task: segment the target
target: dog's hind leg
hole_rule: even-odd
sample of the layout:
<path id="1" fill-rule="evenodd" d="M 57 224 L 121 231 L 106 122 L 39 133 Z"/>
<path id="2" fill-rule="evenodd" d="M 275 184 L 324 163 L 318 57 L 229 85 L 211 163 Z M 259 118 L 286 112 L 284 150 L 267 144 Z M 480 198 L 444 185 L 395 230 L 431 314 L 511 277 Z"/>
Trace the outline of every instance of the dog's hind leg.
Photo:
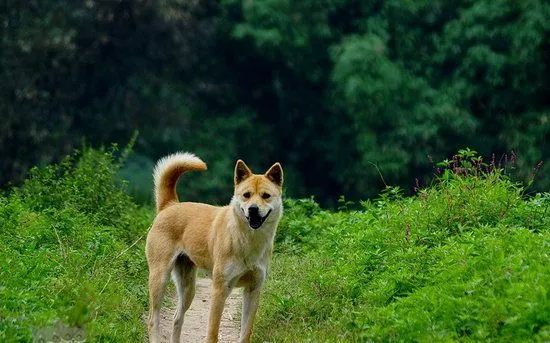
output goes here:
<path id="1" fill-rule="evenodd" d="M 171 343 L 180 343 L 181 331 L 185 313 L 190 306 L 195 294 L 195 288 L 197 268 L 187 256 L 181 255 L 176 260 L 172 271 L 172 275 L 176 288 L 178 296 L 178 302 L 174 318 Z"/>
<path id="2" fill-rule="evenodd" d="M 151 343 L 159 343 L 159 317 L 165 289 L 171 269 L 173 265 L 169 260 L 164 261 L 162 260 L 156 260 L 155 263 L 149 263 L 149 280 L 148 282 L 150 299 L 149 306 L 149 335 Z"/>

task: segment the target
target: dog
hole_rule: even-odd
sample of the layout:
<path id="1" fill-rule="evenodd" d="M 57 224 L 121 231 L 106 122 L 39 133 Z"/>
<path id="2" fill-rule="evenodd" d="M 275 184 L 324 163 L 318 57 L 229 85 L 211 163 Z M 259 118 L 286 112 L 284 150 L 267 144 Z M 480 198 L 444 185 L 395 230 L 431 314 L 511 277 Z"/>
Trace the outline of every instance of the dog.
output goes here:
<path id="1" fill-rule="evenodd" d="M 280 163 L 275 163 L 263 174 L 254 174 L 241 159 L 237 161 L 234 170 L 234 193 L 228 206 L 219 207 L 201 203 L 179 202 L 175 187 L 180 175 L 188 171 L 203 171 L 208 168 L 201 159 L 190 153 L 176 153 L 158 160 L 154 170 L 154 190 L 157 214 L 149 231 L 146 242 L 146 254 L 149 271 L 148 285 L 150 298 L 149 309 L 149 335 L 151 343 L 159 343 L 159 313 L 170 272 L 178 294 L 178 302 L 173 324 L 172 343 L 179 343 L 184 316 L 194 297 L 197 268 L 206 269 L 212 277 L 212 304 L 210 310 L 206 342 L 217 342 L 222 313 L 226 299 L 234 287 L 243 287 L 243 302 L 240 337 L 240 342 L 250 342 L 254 318 L 258 308 L 260 294 L 271 258 L 275 234 L 283 212 L 282 196 L 283 172 Z"/>

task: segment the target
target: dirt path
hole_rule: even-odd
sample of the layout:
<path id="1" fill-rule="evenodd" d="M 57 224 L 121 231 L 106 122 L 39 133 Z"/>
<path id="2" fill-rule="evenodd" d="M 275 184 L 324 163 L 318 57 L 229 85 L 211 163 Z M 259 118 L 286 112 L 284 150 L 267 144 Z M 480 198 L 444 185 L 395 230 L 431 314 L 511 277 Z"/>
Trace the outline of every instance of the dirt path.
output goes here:
<path id="1" fill-rule="evenodd" d="M 189 309 L 185 314 L 182 332 L 182 343 L 199 343 L 205 340 L 208 322 L 208 318 L 211 300 L 210 294 L 211 280 L 206 278 L 199 278 L 197 281 L 195 297 Z M 227 300 L 225 305 L 220 328 L 219 343 L 233 343 L 238 341 L 240 326 L 240 320 L 239 316 L 242 300 L 242 292 L 240 288 L 234 290 Z M 176 295 L 171 295 L 172 303 L 170 308 L 164 307 L 161 311 L 160 332 L 161 330 L 161 343 L 169 343 L 171 335 L 174 312 L 173 308 L 177 302 Z"/>

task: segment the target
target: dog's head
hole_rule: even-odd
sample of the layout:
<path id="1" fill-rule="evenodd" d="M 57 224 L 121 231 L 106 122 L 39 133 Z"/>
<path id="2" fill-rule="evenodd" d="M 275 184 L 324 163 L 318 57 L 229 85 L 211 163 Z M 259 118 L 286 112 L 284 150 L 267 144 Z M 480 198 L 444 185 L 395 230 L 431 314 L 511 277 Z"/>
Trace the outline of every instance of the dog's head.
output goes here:
<path id="1" fill-rule="evenodd" d="M 234 177 L 235 189 L 232 203 L 236 211 L 241 218 L 248 223 L 249 227 L 255 230 L 259 229 L 265 222 L 279 221 L 282 211 L 282 197 L 283 171 L 281 165 L 277 163 L 270 167 L 265 174 L 253 174 L 242 160 L 238 160 L 235 167 Z"/>

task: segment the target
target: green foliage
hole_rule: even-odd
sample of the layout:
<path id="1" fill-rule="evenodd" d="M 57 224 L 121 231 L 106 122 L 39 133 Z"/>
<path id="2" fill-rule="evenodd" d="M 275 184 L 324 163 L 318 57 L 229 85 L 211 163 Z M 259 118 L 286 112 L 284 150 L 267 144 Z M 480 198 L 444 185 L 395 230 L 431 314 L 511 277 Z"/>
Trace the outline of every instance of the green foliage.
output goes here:
<path id="1" fill-rule="evenodd" d="M 0 274 L 0 340 L 4 342 L 30 341 L 32 329 L 53 327 L 57 321 L 71 327 L 82 327 L 89 341 L 106 342 L 139 341 L 143 339 L 145 328 L 140 315 L 145 312 L 147 295 L 145 284 L 146 266 L 143 255 L 143 236 L 151 220 L 152 211 L 138 208 L 125 193 L 123 186 L 114 179 L 121 162 L 114 157 L 115 150 L 85 150 L 81 153 L 75 153 L 56 165 L 33 169 L 29 178 L 23 186 L 0 198 L 0 238 L 2 242 Z"/>
<path id="2" fill-rule="evenodd" d="M 0 10 L 0 17 L 4 25 L 3 38 L 0 42 L 0 107 L 4 116 L 0 128 L 0 183 L 4 185 L 9 181 L 22 182 L 29 167 L 38 164 L 43 165 L 59 160 L 85 140 L 95 146 L 116 142 L 125 144 L 136 129 L 146 136 L 165 136 L 170 129 L 185 126 L 193 97 L 215 94 L 219 89 L 212 81 L 203 78 L 198 66 L 207 67 L 216 30 L 211 29 L 213 4 L 206 1 L 189 5 L 180 1 L 164 1 L 154 4 L 146 2 L 74 1 L 61 0 L 42 2 L 24 2 L 8 0 Z M 145 151 L 156 141 L 151 142 L 139 140 L 137 146 Z M 214 71 L 215 67 L 211 64 L 206 70 Z M 173 80 L 186 79 L 185 84 Z"/>
<path id="3" fill-rule="evenodd" d="M 407 177 L 411 166 L 418 169 L 426 159 L 426 154 L 435 151 L 448 151 L 456 145 L 458 136 L 462 140 L 473 133 L 477 124 L 470 114 L 463 110 L 450 98 L 433 89 L 424 77 L 412 74 L 390 58 L 391 52 L 383 39 L 372 33 L 345 39 L 333 49 L 335 64 L 332 76 L 334 95 L 334 103 L 352 119 L 355 130 L 352 145 L 356 148 L 360 158 L 355 162 L 356 168 L 350 168 L 339 174 L 339 182 L 346 185 L 346 194 L 353 189 L 367 190 L 373 179 L 377 178 L 379 169 L 392 180 L 402 180 Z M 455 137 L 455 142 L 449 142 L 448 137 Z M 377 169 L 370 166 L 373 162 L 377 163 Z"/>
<path id="4" fill-rule="evenodd" d="M 548 251 L 550 244 L 550 193 L 540 193 L 526 198 L 526 189 L 506 176 L 507 171 L 494 160 L 485 161 L 473 150 L 463 149 L 450 160 L 443 161 L 433 184 L 409 198 L 399 186 L 386 188 L 378 198 L 353 205 L 342 196 L 339 201 L 340 211 L 324 211 L 312 198 L 303 200 L 286 199 L 284 216 L 276 238 L 276 250 L 261 306 L 255 332 L 259 341 L 292 342 L 448 341 L 545 342 L 550 339 L 550 304 L 547 287 L 550 283 Z M 1 250 L 0 282 L 0 341 L 15 342 L 31 341 L 33 329 L 55 326 L 58 321 L 70 327 L 83 328 L 90 341 L 111 342 L 142 341 L 146 335 L 142 316 L 146 311 L 146 265 L 143 254 L 143 237 L 152 218 L 152 209 L 137 207 L 125 192 L 126 185 L 117 181 L 122 161 L 127 158 L 128 150 L 120 154 L 114 148 L 107 150 L 85 149 L 65 158 L 60 164 L 33 169 L 23 185 L 0 197 Z"/>
<path id="5" fill-rule="evenodd" d="M 139 169 L 148 168 L 160 157 L 177 150 L 193 151 L 209 162 L 210 173 L 203 177 L 192 174 L 184 190 L 187 199 L 227 203 L 233 164 L 240 157 L 259 170 L 267 167 L 276 160 L 281 162 L 288 174 L 287 191 L 291 197 L 315 197 L 324 206 L 337 207 L 336 198 L 341 194 L 354 201 L 377 195 L 387 181 L 410 193 L 410 180 L 417 178 L 424 184 L 430 183 L 432 170 L 426 162 L 428 155 L 437 160 L 446 158 L 463 146 L 471 146 L 485 156 L 515 152 L 519 157 L 513 174 L 520 181 L 532 180 L 533 166 L 549 159 L 550 107 L 548 99 L 550 59 L 550 5 L 544 0 L 516 2 L 506 0 L 408 1 L 307 0 L 195 1 L 168 0 L 157 2 L 54 1 L 26 2 L 10 0 L 0 10 L 5 33 L 0 44 L 0 107 L 3 117 L 0 127 L 0 185 L 21 183 L 30 166 L 55 162 L 84 141 L 95 146 L 112 142 L 125 143 L 133 131 L 140 130 L 134 162 L 122 171 L 132 179 L 132 192 L 141 203 L 150 199 L 150 172 Z M 550 189 L 550 173 L 545 165 L 538 174 L 537 191 Z"/>
<path id="6" fill-rule="evenodd" d="M 131 216 L 136 210 L 136 206 L 132 203 L 131 199 L 124 191 L 124 185 L 117 183 L 116 175 L 120 167 L 120 162 L 115 160 L 116 146 L 108 151 L 87 149 L 83 154 L 76 152 L 66 157 L 58 165 L 51 165 L 41 168 L 35 167 L 29 172 L 29 177 L 20 189 L 14 191 L 30 209 L 37 212 L 46 211 L 61 211 L 68 209 L 88 214 L 95 224 L 115 226 L 120 225 L 128 225 Z"/>
<path id="7" fill-rule="evenodd" d="M 275 113 L 284 128 L 300 127 L 300 133 L 291 135 L 290 151 L 298 149 L 306 155 L 314 154 L 316 159 L 288 160 L 291 165 L 298 165 L 306 183 L 311 179 L 327 186 L 312 190 L 322 202 L 326 202 L 326 189 L 337 190 L 328 197 L 333 198 L 342 193 L 353 199 L 375 196 L 380 189 L 379 170 L 389 182 L 405 187 L 413 177 L 428 181 L 431 172 L 425 163 L 427 154 L 441 160 L 463 145 L 473 146 L 483 154 L 514 150 L 520 157 L 515 174 L 522 180 L 531 179 L 532 169 L 539 161 L 549 159 L 545 147 L 549 132 L 548 107 L 540 90 L 548 88 L 548 80 L 541 78 L 548 66 L 547 40 L 550 26 L 547 15 L 550 8 L 543 0 L 517 4 L 506 1 L 391 1 L 368 3 L 353 1 L 266 1 L 247 3 L 227 1 L 229 19 L 237 19 L 232 36 L 255 52 L 246 64 L 270 69 L 274 72 L 263 84 L 273 84 L 272 90 L 265 86 L 257 89 L 266 100 L 275 98 L 279 108 Z M 539 189 L 548 189 L 548 179 L 540 172 Z M 317 170 L 325 170 L 321 177 Z"/>
<path id="8" fill-rule="evenodd" d="M 320 231 L 327 225 L 325 212 L 321 211 L 319 205 L 312 199 L 295 200 L 286 198 L 284 201 L 285 212 L 278 230 L 279 234 L 276 237 L 276 243 L 275 247 L 278 251 L 283 250 L 294 250 L 297 252 L 315 246 L 314 238 L 316 231 Z"/>
<path id="9" fill-rule="evenodd" d="M 256 333 L 259 341 L 294 342 L 376 342 L 429 341 L 544 342 L 550 339 L 550 303 L 547 286 L 550 282 L 550 268 L 548 253 L 550 245 L 550 194 L 544 193 L 524 199 L 522 187 L 510 181 L 501 170 L 483 162 L 473 150 L 462 150 L 453 161 L 446 162 L 440 175 L 432 186 L 421 190 L 414 197 L 405 197 L 399 187 L 389 187 L 378 199 L 363 202 L 359 211 L 332 213 L 318 209 L 311 200 L 289 202 L 289 209 L 278 233 L 279 251 L 274 257 L 268 283 L 262 299 Z"/>

